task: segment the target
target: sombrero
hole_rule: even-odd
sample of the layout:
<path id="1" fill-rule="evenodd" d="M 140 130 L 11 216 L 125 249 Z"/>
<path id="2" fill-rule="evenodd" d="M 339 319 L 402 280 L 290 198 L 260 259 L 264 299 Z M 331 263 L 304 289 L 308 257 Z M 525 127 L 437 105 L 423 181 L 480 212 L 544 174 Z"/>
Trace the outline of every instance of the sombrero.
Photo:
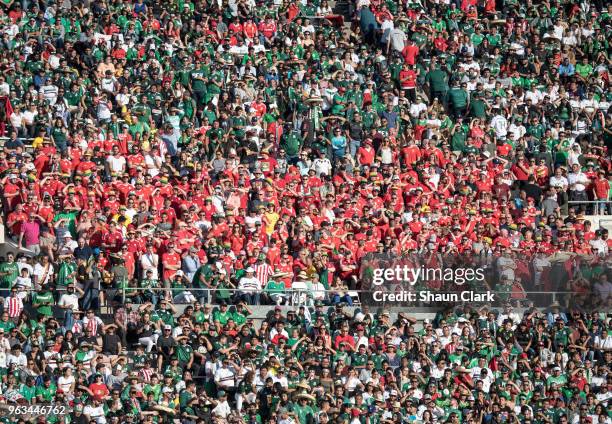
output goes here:
<path id="1" fill-rule="evenodd" d="M 306 399 L 314 402 L 316 399 L 315 397 L 309 394 L 305 393 L 300 393 L 295 396 L 298 400 L 302 399 Z"/>
<path id="2" fill-rule="evenodd" d="M 306 99 L 303 101 L 306 103 L 323 103 L 323 99 L 319 97 L 310 97 Z"/>
<path id="3" fill-rule="evenodd" d="M 168 406 L 159 405 L 155 405 L 151 407 L 154 410 L 171 414 L 176 414 L 176 410 L 172 408 L 166 407 Z"/>
<path id="4" fill-rule="evenodd" d="M 305 379 L 302 379 L 296 386 L 296 387 L 305 389 L 306 390 L 311 390 L 311 388 L 308 383 Z"/>

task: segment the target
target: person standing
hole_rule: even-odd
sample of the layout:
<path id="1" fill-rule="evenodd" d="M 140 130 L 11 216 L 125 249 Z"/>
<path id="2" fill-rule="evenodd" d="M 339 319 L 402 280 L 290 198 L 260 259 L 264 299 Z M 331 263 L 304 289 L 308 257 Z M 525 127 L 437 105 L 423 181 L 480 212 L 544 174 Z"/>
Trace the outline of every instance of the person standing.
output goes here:
<path id="1" fill-rule="evenodd" d="M 15 281 L 19 275 L 19 270 L 18 265 L 15 261 L 14 253 L 10 252 L 7 255 L 5 262 L 0 263 L 0 297 L 6 298 L 9 294 L 12 287 Z"/>
<path id="2" fill-rule="evenodd" d="M 22 223 L 21 227 L 21 231 L 19 235 L 19 242 L 18 244 L 20 248 L 24 247 L 32 251 L 35 256 L 38 256 L 40 253 L 40 238 L 40 225 L 38 221 L 40 219 L 42 220 L 38 215 L 31 211 L 28 215 L 28 220 Z"/>

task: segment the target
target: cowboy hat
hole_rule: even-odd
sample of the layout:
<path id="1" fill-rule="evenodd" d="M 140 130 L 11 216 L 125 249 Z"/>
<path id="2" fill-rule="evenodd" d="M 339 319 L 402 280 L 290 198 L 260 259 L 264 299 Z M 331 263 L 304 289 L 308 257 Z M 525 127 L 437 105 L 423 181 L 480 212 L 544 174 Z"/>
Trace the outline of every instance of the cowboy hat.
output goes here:
<path id="1" fill-rule="evenodd" d="M 155 405 L 151 407 L 154 410 L 171 414 L 176 414 L 177 411 L 174 409 L 170 408 L 166 406 L 160 405 Z"/>
<path id="2" fill-rule="evenodd" d="M 310 97 L 306 99 L 303 101 L 306 103 L 323 103 L 323 99 L 319 97 Z"/>
<path id="3" fill-rule="evenodd" d="M 300 271 L 298 275 L 298 278 L 302 280 L 309 280 L 311 279 L 305 271 Z"/>
<path id="4" fill-rule="evenodd" d="M 316 398 L 313 396 L 306 393 L 300 393 L 295 396 L 297 400 L 306 399 L 312 401 L 316 401 Z"/>
<path id="5" fill-rule="evenodd" d="M 305 389 L 306 390 L 311 390 L 311 388 L 308 383 L 305 379 L 302 379 L 296 386 L 296 387 Z"/>

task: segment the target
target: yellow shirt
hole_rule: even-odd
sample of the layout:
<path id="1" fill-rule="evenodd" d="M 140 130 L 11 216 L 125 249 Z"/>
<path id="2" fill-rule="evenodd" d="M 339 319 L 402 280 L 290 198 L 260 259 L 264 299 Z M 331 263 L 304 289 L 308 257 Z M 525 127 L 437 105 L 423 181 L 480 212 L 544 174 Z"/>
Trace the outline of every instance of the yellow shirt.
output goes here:
<path id="1" fill-rule="evenodd" d="M 130 225 L 132 221 L 130 217 L 128 215 L 124 215 L 119 213 L 113 216 L 112 221 L 119 223 L 119 219 L 122 215 L 125 219 L 125 220 L 122 225 L 125 227 L 129 226 Z"/>
<path id="2" fill-rule="evenodd" d="M 43 141 L 43 137 L 35 137 L 32 143 L 32 147 L 35 149 L 42 147 Z"/>
<path id="3" fill-rule="evenodd" d="M 274 231 L 275 225 L 278 221 L 280 218 L 279 214 L 275 212 L 268 213 L 267 211 L 264 215 L 265 217 L 266 229 L 266 233 L 267 235 L 271 235 Z"/>

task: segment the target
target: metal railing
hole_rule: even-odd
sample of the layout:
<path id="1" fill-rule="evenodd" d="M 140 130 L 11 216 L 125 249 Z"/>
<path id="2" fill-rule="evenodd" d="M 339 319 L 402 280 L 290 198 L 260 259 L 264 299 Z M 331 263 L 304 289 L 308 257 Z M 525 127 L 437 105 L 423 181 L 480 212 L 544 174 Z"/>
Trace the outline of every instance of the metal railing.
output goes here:
<path id="1" fill-rule="evenodd" d="M 411 291 L 417 295 L 415 300 L 391 300 L 387 296 L 386 300 L 377 300 L 374 294 L 378 292 L 385 293 L 393 293 L 370 289 L 345 290 L 337 289 L 318 290 L 302 289 L 287 289 L 281 293 L 268 293 L 263 290 L 259 292 L 261 300 L 263 294 L 273 299 L 275 295 L 281 295 L 286 304 L 294 306 L 311 305 L 317 301 L 321 301 L 325 304 L 333 304 L 339 302 L 347 303 L 348 297 L 353 305 L 369 304 L 382 305 L 438 306 L 445 303 L 455 303 L 460 304 L 464 303 L 487 304 L 503 304 L 507 302 L 513 302 L 523 304 L 533 302 L 535 306 L 548 306 L 554 303 L 562 303 L 581 293 L 570 291 L 540 291 L 484 290 L 480 291 L 468 289 L 455 291 L 440 291 L 432 289 L 416 289 Z M 235 288 L 218 290 L 214 288 L 168 288 L 158 287 L 153 291 L 170 293 L 180 290 L 192 293 L 197 300 L 208 298 L 208 302 L 234 299 L 243 292 Z M 420 301 L 418 294 L 422 292 L 427 292 L 438 297 L 450 300 Z M 220 291 L 226 292 L 230 296 L 220 298 L 216 295 Z M 491 293 L 495 298 L 491 301 L 487 301 L 486 293 Z M 147 290 L 140 288 L 129 288 L 128 291 L 135 290 L 142 292 Z M 479 299 L 467 298 L 472 293 Z M 267 305 L 276 305 L 273 302 Z"/>
<path id="2" fill-rule="evenodd" d="M 612 200 L 586 200 L 582 201 L 576 200 L 570 200 L 566 203 L 568 203 L 569 207 L 580 206 L 588 206 L 593 210 L 588 211 L 588 215 L 599 216 L 612 216 Z M 603 207 L 607 213 L 599 213 L 599 207 Z"/>
<path id="3" fill-rule="evenodd" d="M 569 199 L 568 204 L 572 205 L 573 204 L 604 204 L 608 205 L 612 204 L 612 200 L 586 200 L 582 201 L 578 200 L 570 200 Z"/>
<path id="4" fill-rule="evenodd" d="M 356 306 L 367 304 L 371 306 L 406 306 L 423 307 L 440 306 L 453 303 L 496 306 L 511 302 L 521 305 L 526 305 L 530 303 L 537 307 L 545 307 L 558 303 L 562 305 L 567 304 L 577 296 L 586 294 L 572 291 L 551 291 L 547 290 L 537 291 L 497 290 L 478 290 L 440 291 L 432 289 L 416 289 L 411 292 L 418 294 L 416 300 L 412 301 L 407 299 L 401 300 L 377 300 L 375 293 L 380 292 L 389 293 L 393 292 L 369 289 L 343 290 L 328 289 L 324 290 L 296 289 L 288 289 L 279 293 L 275 292 L 269 293 L 264 290 L 256 292 L 245 292 L 236 288 L 224 288 L 220 290 L 215 288 L 185 287 L 154 287 L 150 288 L 134 287 L 104 288 L 100 290 L 107 295 L 114 295 L 111 299 L 105 296 L 105 304 L 100 306 L 110 306 L 119 293 L 121 297 L 121 304 L 141 298 L 145 302 L 129 302 L 139 304 L 150 303 L 151 293 L 155 295 L 152 299 L 158 301 L 165 300 L 178 305 L 186 305 L 191 304 L 195 301 L 203 303 L 219 303 L 224 300 L 229 304 L 234 304 L 242 294 L 258 294 L 260 302 L 252 305 L 272 306 L 280 304 L 292 306 L 313 306 L 317 300 L 328 306 L 340 302 Z M 439 296 L 441 300 L 421 301 L 418 296 L 419 292 L 427 292 L 432 295 Z M 19 289 L 19 291 L 31 293 L 39 291 L 35 288 Z M 60 294 L 65 291 L 65 287 L 56 287 L 56 291 Z M 474 293 L 478 299 L 468 299 L 464 297 Z M 178 298 L 181 294 L 190 301 L 181 302 Z M 485 295 L 490 292 L 494 298 L 491 302 Z M 263 298 L 273 301 L 269 303 L 260 303 Z M 137 296 L 131 296 L 130 292 L 137 292 Z M 275 297 L 283 302 L 274 302 Z M 219 292 L 223 292 L 223 296 L 218 296 Z M 182 293 L 175 294 L 178 290 Z"/>

